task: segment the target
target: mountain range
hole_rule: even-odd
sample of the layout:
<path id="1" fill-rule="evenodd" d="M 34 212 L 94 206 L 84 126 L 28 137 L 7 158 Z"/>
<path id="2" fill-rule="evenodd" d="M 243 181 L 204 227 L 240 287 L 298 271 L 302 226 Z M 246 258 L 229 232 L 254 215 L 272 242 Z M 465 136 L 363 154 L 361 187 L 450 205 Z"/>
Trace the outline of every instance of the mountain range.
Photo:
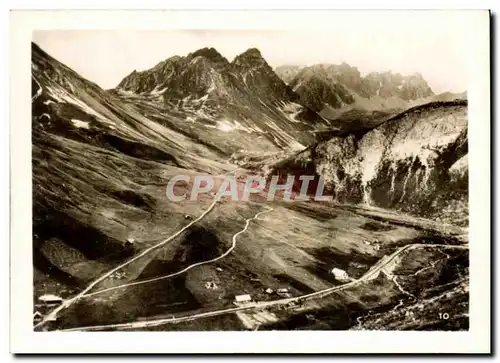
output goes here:
<path id="1" fill-rule="evenodd" d="M 309 67 L 293 66 L 280 66 L 275 69 L 278 76 L 284 80 L 300 97 L 301 102 L 309 108 L 327 118 L 338 118 L 344 109 L 350 110 L 355 109 L 368 111 L 393 109 L 399 111 L 416 105 L 434 101 L 452 101 L 456 98 L 462 99 L 466 98 L 466 94 L 455 94 L 447 93 L 436 95 L 420 73 L 405 76 L 390 71 L 384 72 L 372 72 L 363 77 L 358 69 L 343 62 L 339 65 L 327 64 L 317 64 Z"/>
<path id="2" fill-rule="evenodd" d="M 298 67 L 277 74 L 254 47 L 229 61 L 213 48 L 203 48 L 184 56 L 172 56 L 146 71 L 132 71 L 113 89 L 105 90 L 63 64 L 33 43 L 31 67 L 34 305 L 42 320 L 35 323 L 36 330 L 190 330 L 363 329 L 463 330 L 468 328 L 468 165 L 467 102 L 447 93 L 438 101 L 417 104 L 436 97 L 420 75 L 376 74 L 361 77 L 358 70 L 347 65 Z M 271 202 L 263 190 L 248 201 L 231 202 L 206 193 L 190 201 L 195 176 L 211 175 L 217 184 L 233 177 L 239 188 L 244 188 L 246 175 L 266 177 L 312 176 L 311 189 L 324 180 L 324 191 L 332 196 L 333 202 L 288 201 L 279 195 Z M 174 194 L 188 197 L 178 203 L 166 197 L 166 189 L 173 177 L 181 175 L 190 180 L 174 184 Z M 64 303 L 55 308 L 38 298 L 47 294 L 60 296 Z M 438 311 L 449 311 L 449 320 L 436 322 Z M 252 298 L 248 305 L 235 307 L 240 296 Z M 332 272 L 341 269 L 348 278 L 339 280 Z M 396 99 L 403 110 L 388 105 Z"/>
<path id="3" fill-rule="evenodd" d="M 224 129 L 237 129 L 262 135 L 277 147 L 289 146 L 299 148 L 313 140 L 312 132 L 318 128 L 330 126 L 328 122 L 299 102 L 299 96 L 276 75 L 257 49 L 253 48 L 239 55 L 231 63 L 213 48 L 203 48 L 183 57 L 171 57 L 148 70 L 140 72 L 134 71 L 120 82 L 116 90 L 119 95 L 125 96 L 129 93 L 149 98 L 156 98 L 162 106 L 186 113 L 189 120 Z"/>

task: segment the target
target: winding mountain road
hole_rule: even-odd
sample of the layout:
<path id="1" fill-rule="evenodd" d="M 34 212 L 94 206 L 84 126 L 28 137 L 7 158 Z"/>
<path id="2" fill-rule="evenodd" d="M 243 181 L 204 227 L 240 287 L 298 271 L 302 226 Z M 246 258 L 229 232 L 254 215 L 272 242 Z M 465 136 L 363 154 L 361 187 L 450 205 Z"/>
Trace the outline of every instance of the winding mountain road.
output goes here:
<path id="1" fill-rule="evenodd" d="M 265 308 L 278 305 L 284 305 L 295 302 L 299 303 L 303 301 L 326 296 L 334 292 L 341 291 L 353 287 L 377 277 L 380 272 L 397 257 L 404 252 L 414 249 L 421 248 L 464 249 L 468 249 L 468 246 L 462 245 L 426 244 L 412 244 L 398 248 L 395 252 L 376 263 L 371 269 L 358 279 L 342 285 L 333 287 L 312 293 L 296 297 L 263 302 L 258 302 L 239 307 L 224 309 L 177 317 L 150 320 L 148 321 L 139 321 L 115 324 L 90 326 L 59 330 L 68 332 L 73 331 L 95 331 L 117 329 L 134 329 L 150 327 L 166 324 L 183 322 L 188 321 L 242 311 Z"/>
<path id="2" fill-rule="evenodd" d="M 63 301 L 58 307 L 51 311 L 38 323 L 34 327 L 35 329 L 40 327 L 50 321 L 52 321 L 57 318 L 57 314 L 61 311 L 69 307 L 82 298 L 93 288 L 98 284 L 112 275 L 116 272 L 142 257 L 163 246 L 182 234 L 184 232 L 196 223 L 200 221 L 211 212 L 219 201 L 216 197 L 214 200 L 204 212 L 197 218 L 193 220 L 182 228 L 164 240 L 146 249 L 132 258 L 119 265 L 105 273 L 91 283 L 84 289 L 72 298 Z M 238 167 L 224 174 L 226 176 L 242 168 Z"/>
<path id="3" fill-rule="evenodd" d="M 220 260 L 225 257 L 233 251 L 237 244 L 237 237 L 241 234 L 247 231 L 249 225 L 252 220 L 256 220 L 260 215 L 273 211 L 274 209 L 266 206 L 267 210 L 256 213 L 253 217 L 246 219 L 245 227 L 240 231 L 233 235 L 232 240 L 232 244 L 226 252 L 219 256 L 213 259 L 205 261 L 198 262 L 191 265 L 177 272 L 163 276 L 135 282 L 120 285 L 101 290 L 91 293 L 83 295 L 82 297 L 88 297 L 107 292 L 128 287 L 149 283 L 158 281 L 170 278 L 179 275 L 192 269 L 199 266 L 212 263 Z"/>

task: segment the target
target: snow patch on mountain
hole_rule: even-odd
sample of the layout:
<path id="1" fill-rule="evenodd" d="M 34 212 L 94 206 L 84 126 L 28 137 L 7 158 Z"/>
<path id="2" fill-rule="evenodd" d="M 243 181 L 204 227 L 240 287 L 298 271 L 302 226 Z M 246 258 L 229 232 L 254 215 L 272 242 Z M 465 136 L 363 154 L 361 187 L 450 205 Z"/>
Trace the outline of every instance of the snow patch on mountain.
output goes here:
<path id="1" fill-rule="evenodd" d="M 255 131 L 251 129 L 244 126 L 239 122 L 235 120 L 231 121 L 227 120 L 219 120 L 221 121 L 217 121 L 217 128 L 222 131 L 224 132 L 241 131 L 249 133 L 251 133 Z"/>
<path id="2" fill-rule="evenodd" d="M 82 128 L 89 129 L 89 122 L 82 121 L 77 119 L 71 119 L 72 124 L 76 127 L 78 128 Z"/>
<path id="3" fill-rule="evenodd" d="M 95 117 L 100 121 L 106 123 L 115 125 L 115 123 L 95 110 L 79 99 L 78 99 L 67 92 L 63 89 L 58 87 L 52 87 L 46 86 L 46 88 L 50 97 L 61 103 L 68 103 L 76 106 L 86 113 Z"/>
<path id="4" fill-rule="evenodd" d="M 160 89 L 156 88 L 155 89 L 151 91 L 151 95 L 161 95 L 167 91 L 168 89 L 168 87 L 165 87 Z M 130 94 L 133 94 L 133 92 L 127 91 L 124 92 L 130 92 Z"/>
<path id="5" fill-rule="evenodd" d="M 285 116 L 291 121 L 295 123 L 301 123 L 302 121 L 296 119 L 297 116 L 304 110 L 303 106 L 294 102 L 288 102 L 286 103 L 282 103 L 282 107 L 278 109 L 285 114 Z"/>

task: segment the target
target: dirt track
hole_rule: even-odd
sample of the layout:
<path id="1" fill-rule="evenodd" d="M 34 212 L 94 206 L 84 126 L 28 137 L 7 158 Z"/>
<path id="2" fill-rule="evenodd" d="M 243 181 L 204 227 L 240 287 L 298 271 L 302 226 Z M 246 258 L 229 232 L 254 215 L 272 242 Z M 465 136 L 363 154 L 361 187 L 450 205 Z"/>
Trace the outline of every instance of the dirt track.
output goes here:
<path id="1" fill-rule="evenodd" d="M 465 249 L 469 246 L 461 245 L 418 244 L 413 244 L 401 247 L 384 259 L 382 264 L 378 263 L 361 277 L 348 283 L 297 297 L 264 302 L 258 302 L 245 306 L 218 310 L 185 316 L 145 321 L 139 321 L 126 323 L 92 326 L 66 329 L 60 331 L 95 331 L 115 329 L 135 329 L 156 326 L 165 324 L 189 321 L 202 318 L 255 309 L 259 309 L 279 305 L 285 305 L 294 302 L 299 302 L 315 298 L 320 298 L 328 295 L 334 292 L 344 290 L 375 278 L 383 269 L 387 265 L 403 252 L 419 248 Z"/>

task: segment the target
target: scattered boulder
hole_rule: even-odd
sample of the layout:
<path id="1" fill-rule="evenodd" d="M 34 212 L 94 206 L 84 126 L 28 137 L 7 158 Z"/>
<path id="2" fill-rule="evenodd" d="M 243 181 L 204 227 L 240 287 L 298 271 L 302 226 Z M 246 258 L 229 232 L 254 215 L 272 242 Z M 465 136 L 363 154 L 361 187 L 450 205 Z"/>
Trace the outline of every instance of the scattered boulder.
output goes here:
<path id="1" fill-rule="evenodd" d="M 215 282 L 211 281 L 207 281 L 205 284 L 205 288 L 211 290 L 217 290 L 218 288 L 217 284 Z"/>
<path id="2" fill-rule="evenodd" d="M 125 247 L 130 247 L 134 245 L 135 243 L 135 239 L 133 238 L 128 238 L 126 242 L 124 244 Z"/>

